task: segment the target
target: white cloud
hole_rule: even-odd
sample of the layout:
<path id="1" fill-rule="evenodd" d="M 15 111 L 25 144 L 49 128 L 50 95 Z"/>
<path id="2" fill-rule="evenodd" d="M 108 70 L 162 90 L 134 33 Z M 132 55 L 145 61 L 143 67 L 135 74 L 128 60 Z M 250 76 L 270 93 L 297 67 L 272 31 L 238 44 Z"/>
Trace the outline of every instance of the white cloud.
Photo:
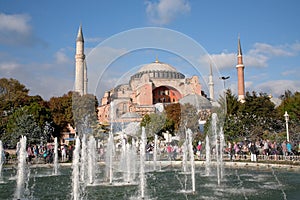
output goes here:
<path id="1" fill-rule="evenodd" d="M 284 71 L 280 74 L 283 76 L 286 76 L 296 74 L 298 74 L 298 71 L 296 70 L 286 70 L 288 71 Z"/>
<path id="2" fill-rule="evenodd" d="M 263 43 L 255 43 L 254 46 L 254 48 L 249 51 L 248 54 L 251 55 L 259 55 L 263 54 L 271 56 L 292 56 L 295 54 L 290 50 L 291 46 L 289 45 L 287 45 L 273 46 L 269 44 Z"/>
<path id="3" fill-rule="evenodd" d="M 298 51 L 300 51 L 300 42 L 295 42 L 297 43 L 283 45 L 273 46 L 269 44 L 263 43 L 255 43 L 252 48 L 243 55 L 243 60 L 245 67 L 267 67 L 269 62 L 271 58 L 277 57 L 296 56 Z M 210 54 L 212 55 L 202 57 L 199 59 L 200 63 L 209 64 L 211 59 L 216 64 L 218 68 L 222 69 L 235 67 L 237 61 L 237 57 L 236 53 L 230 53 L 226 51 L 217 54 Z"/>
<path id="4" fill-rule="evenodd" d="M 23 34 L 28 34 L 31 30 L 31 28 L 29 24 L 28 23 L 30 20 L 30 16 L 26 14 L 19 14 L 11 15 L 7 15 L 3 13 L 0 13 L 0 30 L 2 31 L 15 32 Z"/>
<path id="5" fill-rule="evenodd" d="M 10 62 L 6 62 L 0 63 L 0 70 L 1 74 L 8 73 L 11 71 L 15 70 L 16 69 L 20 66 L 18 63 L 12 61 Z"/>
<path id="6" fill-rule="evenodd" d="M 95 43 L 99 43 L 103 41 L 105 39 L 100 37 L 95 37 L 93 38 L 85 38 L 85 42 Z"/>
<path id="7" fill-rule="evenodd" d="M 30 24 L 29 23 L 30 19 L 31 19 L 29 15 L 25 14 L 19 14 L 9 15 L 2 13 L 0 13 L 0 44 L 11 45 L 30 45 L 34 44 L 39 40 L 33 36 L 32 32 L 32 28 Z"/>
<path id="8" fill-rule="evenodd" d="M 57 64 L 64 64 L 71 63 L 71 61 L 69 57 L 65 54 L 65 50 L 64 49 L 60 49 L 59 51 L 55 53 L 54 58 L 55 56 L 55 60 Z"/>
<path id="9" fill-rule="evenodd" d="M 102 96 L 105 90 L 111 89 L 111 82 L 115 82 L 115 78 L 120 77 L 122 71 L 121 67 L 118 68 L 111 63 L 126 53 L 126 49 L 119 49 L 106 46 L 97 46 L 96 48 L 86 49 L 87 53 L 86 54 L 87 63 L 88 83 L 88 89 L 90 93 L 96 92 L 96 88 L 98 88 L 97 95 Z M 101 83 L 101 86 L 97 85 Z M 100 91 L 98 87 L 101 87 Z"/>
<path id="10" fill-rule="evenodd" d="M 189 2 L 186 0 L 160 0 L 157 2 L 146 1 L 146 12 L 150 22 L 157 25 L 164 25 L 169 23 L 177 17 L 182 14 L 184 14 L 190 12 L 191 8 Z"/>
<path id="11" fill-rule="evenodd" d="M 61 49 L 53 55 L 54 57 L 53 62 L 45 63 L 39 63 L 33 62 L 24 64 L 15 60 L 10 57 L 6 57 L 4 61 L 0 62 L 0 75 L 7 78 L 12 78 L 17 79 L 20 83 L 25 85 L 30 91 L 29 92 L 30 95 L 39 95 L 46 100 L 50 99 L 53 96 L 61 96 L 69 91 L 73 90 L 74 78 L 74 62 L 71 62 L 71 58 L 67 57 L 68 50 Z"/>
<path id="12" fill-rule="evenodd" d="M 300 85 L 300 81 L 286 80 L 274 80 L 266 82 L 256 85 L 255 87 L 255 91 L 262 91 L 272 95 L 272 96 L 277 97 L 278 97 L 283 94 L 287 89 L 291 91 L 292 92 L 299 91 Z"/>

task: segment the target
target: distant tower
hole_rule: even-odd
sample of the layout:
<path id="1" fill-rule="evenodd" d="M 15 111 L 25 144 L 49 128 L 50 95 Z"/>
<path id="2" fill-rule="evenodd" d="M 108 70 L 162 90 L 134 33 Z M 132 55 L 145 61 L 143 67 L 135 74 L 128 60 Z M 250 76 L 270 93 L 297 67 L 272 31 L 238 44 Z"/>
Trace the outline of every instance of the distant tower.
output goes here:
<path id="1" fill-rule="evenodd" d="M 236 64 L 238 79 L 238 101 L 242 102 L 243 104 L 245 101 L 245 94 L 244 77 L 244 66 L 243 62 L 241 46 L 240 41 L 240 37 L 238 37 L 238 45 L 237 62 L 237 66 Z"/>
<path id="2" fill-rule="evenodd" d="M 87 92 L 87 70 L 84 52 L 84 41 L 82 31 L 82 26 L 80 25 L 77 36 L 76 43 L 76 49 L 75 62 L 76 60 L 75 69 L 75 92 L 77 92 L 81 95 L 85 95 Z"/>
<path id="3" fill-rule="evenodd" d="M 212 66 L 210 63 L 210 72 L 208 85 L 209 85 L 210 100 L 211 101 L 215 100 L 214 99 L 214 88 L 213 77 Z"/>

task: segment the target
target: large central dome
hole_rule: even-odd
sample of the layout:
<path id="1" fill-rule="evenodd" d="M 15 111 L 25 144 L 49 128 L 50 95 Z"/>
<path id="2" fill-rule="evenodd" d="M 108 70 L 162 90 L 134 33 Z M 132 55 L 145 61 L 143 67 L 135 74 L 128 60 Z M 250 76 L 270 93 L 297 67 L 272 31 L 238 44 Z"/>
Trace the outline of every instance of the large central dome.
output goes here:
<path id="1" fill-rule="evenodd" d="M 177 70 L 172 66 L 168 64 L 160 62 L 157 59 L 155 62 L 148 64 L 145 65 L 138 70 L 138 72 L 142 72 L 157 71 L 166 71 L 177 72 Z"/>
<path id="2" fill-rule="evenodd" d="M 159 62 L 156 58 L 156 61 L 152 63 L 148 64 L 145 65 L 140 68 L 137 73 L 135 73 L 132 77 L 131 75 L 131 80 L 138 79 L 140 79 L 144 74 L 148 74 L 151 79 L 184 79 L 185 77 L 182 73 L 178 72 L 174 67 L 168 64 L 161 62 Z"/>

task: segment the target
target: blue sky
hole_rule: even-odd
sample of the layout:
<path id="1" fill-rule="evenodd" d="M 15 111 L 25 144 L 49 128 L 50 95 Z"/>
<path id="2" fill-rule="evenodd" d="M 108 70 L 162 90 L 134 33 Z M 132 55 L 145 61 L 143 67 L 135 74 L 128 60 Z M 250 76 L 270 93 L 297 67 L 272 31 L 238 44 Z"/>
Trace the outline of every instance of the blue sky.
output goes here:
<path id="1" fill-rule="evenodd" d="M 208 53 L 217 72 L 214 73 L 216 83 L 221 84 L 218 76 L 231 76 L 226 82 L 226 87 L 231 88 L 234 92 L 237 90 L 236 65 L 237 40 L 240 35 L 244 58 L 246 90 L 251 91 L 264 92 L 277 97 L 286 90 L 299 91 L 300 85 L 300 76 L 298 72 L 300 68 L 300 2 L 296 0 L 282 1 L 278 0 L 266 1 L 243 1 L 233 0 L 229 1 L 163 0 L 140 0 L 122 1 L 114 0 L 108 1 L 96 0 L 84 1 L 66 0 L 62 1 L 54 0 L 50 1 L 30 0 L 26 1 L 16 0 L 0 0 L 0 77 L 13 78 L 17 79 L 29 89 L 31 95 L 41 95 L 45 100 L 53 96 L 61 96 L 74 88 L 74 67 L 75 41 L 79 25 L 82 24 L 88 65 L 89 79 L 89 92 L 99 95 L 98 88 L 106 89 L 121 82 L 125 79 L 142 65 L 154 61 L 156 56 L 163 62 L 171 64 L 187 75 L 191 75 L 195 73 L 189 63 L 181 57 L 170 52 L 166 43 L 164 47 L 165 51 L 157 49 L 147 49 L 126 53 L 130 45 L 136 42 L 134 39 L 122 41 L 117 45 L 111 46 L 113 39 L 129 31 L 149 27 L 157 27 L 183 34 L 189 41 L 193 41 L 203 48 L 203 52 L 197 52 L 187 51 L 184 58 L 192 58 L 199 61 L 197 65 L 203 84 L 203 89 L 208 93 L 205 83 L 207 80 L 209 63 L 200 63 L 200 57 L 196 58 L 196 54 L 201 55 Z M 111 63 L 105 75 L 95 73 L 106 61 L 119 54 L 118 59 Z M 158 41 L 163 43 L 169 39 L 167 35 Z M 185 46 L 186 42 L 178 41 L 180 45 Z M 94 55 L 99 49 L 102 54 Z M 152 38 L 151 34 L 146 37 Z M 96 81 L 96 77 L 101 80 Z"/>

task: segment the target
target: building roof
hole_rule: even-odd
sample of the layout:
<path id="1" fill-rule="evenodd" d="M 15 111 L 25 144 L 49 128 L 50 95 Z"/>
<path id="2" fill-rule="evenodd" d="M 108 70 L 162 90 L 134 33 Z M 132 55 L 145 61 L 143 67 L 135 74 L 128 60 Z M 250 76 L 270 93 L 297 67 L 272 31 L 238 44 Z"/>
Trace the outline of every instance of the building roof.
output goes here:
<path id="1" fill-rule="evenodd" d="M 196 107 L 198 110 L 203 109 L 211 109 L 212 107 L 212 105 L 208 99 L 200 95 L 196 94 L 190 94 L 186 96 L 179 100 L 179 103 L 183 105 L 188 103 Z"/>
<path id="2" fill-rule="evenodd" d="M 172 66 L 168 64 L 160 62 L 157 59 L 155 62 L 148 64 L 145 65 L 141 67 L 138 71 L 138 72 L 142 72 L 157 71 L 166 71 L 177 72 L 176 68 L 175 68 Z"/>

